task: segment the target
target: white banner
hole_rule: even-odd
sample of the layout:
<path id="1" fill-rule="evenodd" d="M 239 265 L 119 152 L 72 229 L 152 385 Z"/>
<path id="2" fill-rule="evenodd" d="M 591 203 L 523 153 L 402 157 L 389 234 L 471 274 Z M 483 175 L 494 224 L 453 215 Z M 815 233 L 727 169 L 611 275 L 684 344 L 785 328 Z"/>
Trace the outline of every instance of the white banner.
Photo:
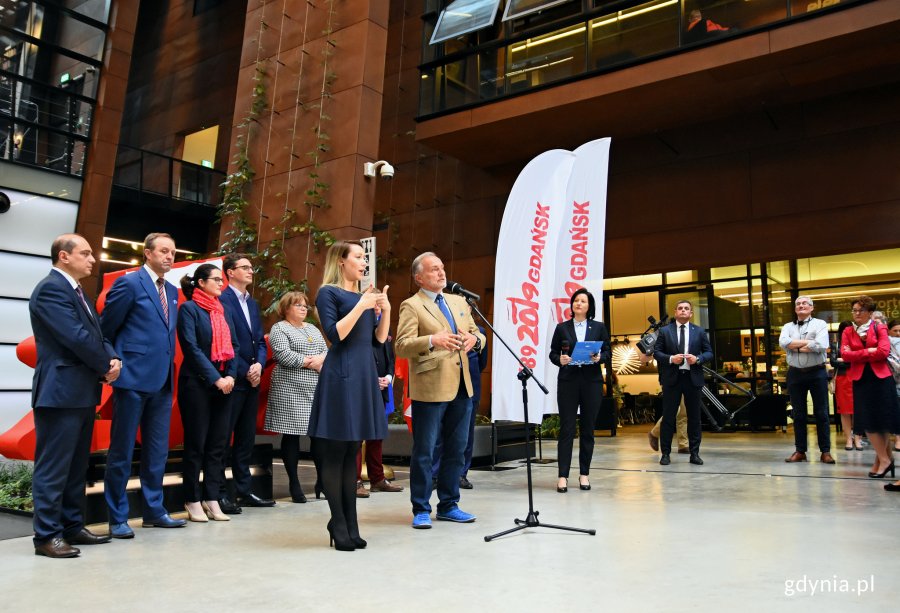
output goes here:
<path id="1" fill-rule="evenodd" d="M 528 422 L 539 424 L 544 413 L 556 413 L 556 380 L 559 369 L 549 361 L 549 345 L 556 325 L 569 317 L 569 298 L 582 285 L 594 294 L 597 302 L 596 319 L 602 319 L 602 291 L 608 158 L 610 142 L 608 138 L 589 142 L 573 152 L 554 150 L 538 155 L 521 172 L 510 194 L 501 224 L 495 268 L 494 328 L 551 392 L 544 395 L 533 381 L 528 383 L 529 409 Z M 496 340 L 493 344 L 492 377 L 492 420 L 525 421 L 520 383 L 517 378 L 520 367 L 506 349 Z"/>

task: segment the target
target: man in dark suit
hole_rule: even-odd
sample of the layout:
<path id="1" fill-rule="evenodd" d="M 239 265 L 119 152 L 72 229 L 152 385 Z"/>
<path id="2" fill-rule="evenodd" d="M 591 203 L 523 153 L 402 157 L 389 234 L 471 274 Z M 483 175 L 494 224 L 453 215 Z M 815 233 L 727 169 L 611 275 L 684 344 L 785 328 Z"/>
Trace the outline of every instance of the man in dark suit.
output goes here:
<path id="1" fill-rule="evenodd" d="M 85 484 L 96 406 L 101 398 L 101 381 L 112 383 L 120 375 L 121 364 L 111 344 L 103 338 L 96 313 L 84 294 L 79 281 L 90 275 L 95 261 L 88 241 L 76 234 L 64 234 L 55 239 L 51 248 L 52 271 L 34 289 L 29 302 L 30 317 L 37 348 L 37 362 L 33 380 L 32 401 L 36 435 L 35 461 L 33 474 L 34 538 L 35 554 L 55 558 L 77 557 L 81 551 L 72 545 L 106 544 L 111 537 L 94 535 L 84 527 L 82 506 L 84 502 Z"/>
<path id="2" fill-rule="evenodd" d="M 382 460 L 383 440 L 366 440 L 365 445 L 365 455 L 367 470 L 371 491 L 392 492 L 398 492 L 403 491 L 403 487 L 391 483 L 385 478 Z M 390 337 L 382 344 L 375 343 L 373 350 L 379 387 L 386 407 L 390 401 L 390 389 L 393 382 L 395 361 L 392 345 L 392 340 Z M 361 479 L 362 457 L 362 449 L 357 455 L 357 497 L 368 498 L 370 494 L 365 488 Z"/>
<path id="3" fill-rule="evenodd" d="M 221 480 L 223 486 L 219 502 L 223 512 L 230 514 L 242 513 L 241 505 L 255 507 L 272 507 L 276 501 L 256 496 L 252 491 L 250 463 L 255 441 L 259 383 L 267 356 L 267 349 L 259 306 L 249 293 L 247 288 L 253 283 L 253 267 L 249 259 L 243 254 L 228 254 L 223 261 L 223 271 L 229 283 L 220 296 L 220 301 L 234 323 L 239 348 L 236 354 L 237 374 L 231 400 L 231 412 L 229 432 L 234 434 L 231 456 L 231 464 L 236 503 L 227 498 L 224 474 Z"/>
<path id="4" fill-rule="evenodd" d="M 661 453 L 660 465 L 670 465 L 671 441 L 676 428 L 675 419 L 680 402 L 684 398 L 687 411 L 690 463 L 698 465 L 704 464 L 699 453 L 701 439 L 700 406 L 701 390 L 704 384 L 702 365 L 712 361 L 714 356 L 705 330 L 689 322 L 693 314 L 691 301 L 683 300 L 676 304 L 675 321 L 661 329 L 655 347 L 654 354 L 659 370 L 659 376 L 663 391 L 663 422 L 659 444 Z"/>
<path id="5" fill-rule="evenodd" d="M 101 326 L 106 337 L 110 339 L 123 362 L 122 373 L 114 385 L 114 410 L 105 478 L 105 496 L 109 511 L 110 532 L 113 538 L 128 539 L 135 536 L 128 524 L 129 510 L 126 488 L 130 475 L 136 436 L 139 426 L 141 433 L 141 465 L 140 469 L 143 527 L 174 528 L 184 526 L 186 521 L 171 518 L 164 507 L 163 494 L 163 480 L 168 453 L 173 387 L 173 365 L 175 353 L 175 329 L 177 310 L 177 288 L 163 278 L 174 264 L 175 244 L 170 234 L 152 233 L 145 238 L 144 249 L 145 263 L 138 271 L 119 277 L 108 292 L 101 318 Z"/>

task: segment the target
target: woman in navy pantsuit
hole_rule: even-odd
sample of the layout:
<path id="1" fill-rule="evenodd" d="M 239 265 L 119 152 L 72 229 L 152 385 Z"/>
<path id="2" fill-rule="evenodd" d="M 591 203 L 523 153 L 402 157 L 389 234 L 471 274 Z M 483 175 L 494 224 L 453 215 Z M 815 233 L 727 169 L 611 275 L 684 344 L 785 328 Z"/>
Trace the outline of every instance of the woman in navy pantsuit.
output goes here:
<path id="1" fill-rule="evenodd" d="M 183 356 L 178 378 L 178 401 L 184 429 L 183 483 L 185 506 L 191 521 L 205 522 L 209 519 L 228 521 L 230 517 L 222 512 L 219 503 L 224 454 L 228 443 L 230 419 L 230 394 L 234 387 L 237 364 L 234 358 L 238 350 L 233 322 L 218 300 L 223 288 L 223 272 L 212 264 L 201 264 L 192 276 L 186 275 L 180 281 L 186 300 L 178 310 L 177 335 Z M 201 493 L 200 474 L 201 468 L 204 475 Z"/>
<path id="2" fill-rule="evenodd" d="M 590 490 L 589 473 L 594 444 L 593 430 L 597 414 L 602 404 L 603 388 L 602 364 L 609 356 L 610 335 L 604 323 L 594 321 L 595 301 L 593 295 L 582 287 L 572 295 L 570 301 L 571 319 L 557 325 L 551 341 L 550 361 L 559 367 L 557 397 L 560 426 L 558 445 L 558 477 L 557 492 L 566 493 L 575 432 L 576 416 L 580 408 L 579 467 L 580 471 L 579 480 L 580 490 Z M 591 357 L 592 364 L 580 366 L 570 365 L 572 352 L 579 341 L 603 341 L 601 352 Z"/>

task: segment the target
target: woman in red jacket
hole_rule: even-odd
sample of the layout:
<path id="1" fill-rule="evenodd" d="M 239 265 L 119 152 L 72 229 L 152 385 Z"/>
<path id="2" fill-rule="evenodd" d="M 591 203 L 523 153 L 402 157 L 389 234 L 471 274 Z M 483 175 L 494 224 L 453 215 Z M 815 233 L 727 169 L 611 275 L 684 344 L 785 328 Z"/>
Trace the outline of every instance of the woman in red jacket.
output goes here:
<path id="1" fill-rule="evenodd" d="M 890 369 L 887 363 L 887 357 L 890 351 L 890 343 L 887 328 L 871 319 L 875 304 L 871 297 L 863 295 L 854 301 L 852 307 L 853 326 L 844 330 L 841 341 L 841 355 L 844 361 L 850 364 L 849 377 L 853 384 L 854 419 L 856 431 L 865 431 L 876 454 L 876 460 L 868 477 L 873 478 L 884 478 L 890 471 L 892 478 L 895 472 L 890 434 L 897 431 L 900 424 L 900 411 Z"/>

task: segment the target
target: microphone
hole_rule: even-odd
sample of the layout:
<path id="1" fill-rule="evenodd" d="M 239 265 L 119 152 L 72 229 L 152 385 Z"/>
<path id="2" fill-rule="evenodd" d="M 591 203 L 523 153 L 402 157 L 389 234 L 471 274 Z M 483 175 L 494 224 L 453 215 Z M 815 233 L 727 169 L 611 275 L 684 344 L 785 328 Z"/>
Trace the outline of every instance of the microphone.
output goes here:
<path id="1" fill-rule="evenodd" d="M 480 297 L 479 295 L 467 290 L 460 284 L 456 282 L 448 281 L 447 284 L 447 290 L 452 293 L 465 297 L 467 299 L 475 301 L 479 301 Z"/>

